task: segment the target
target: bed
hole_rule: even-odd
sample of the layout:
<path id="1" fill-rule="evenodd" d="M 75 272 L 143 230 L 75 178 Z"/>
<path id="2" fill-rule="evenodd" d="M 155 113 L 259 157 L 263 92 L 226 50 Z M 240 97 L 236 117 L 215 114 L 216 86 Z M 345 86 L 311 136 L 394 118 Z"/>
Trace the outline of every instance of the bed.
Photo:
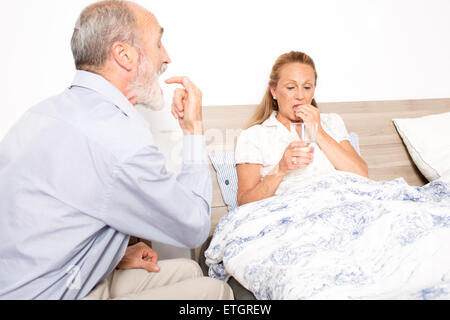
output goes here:
<path id="1" fill-rule="evenodd" d="M 425 99 L 418 100 L 322 103 L 318 105 L 322 113 L 338 113 L 343 118 L 348 131 L 356 134 L 361 155 L 366 161 L 369 167 L 369 178 L 375 181 L 390 181 L 400 177 L 410 186 L 423 186 L 429 182 L 417 165 L 417 161 L 411 157 L 411 150 L 404 137 L 399 134 L 399 128 L 392 119 L 409 119 L 450 112 L 450 99 Z M 203 112 L 207 145 L 207 150 L 209 154 L 234 151 L 237 138 L 246 125 L 256 109 L 256 105 L 249 105 L 245 106 L 217 106 L 205 107 Z M 217 168 L 210 162 L 210 169 L 213 180 L 213 191 L 211 236 L 212 236 L 219 222 L 228 212 L 230 208 L 230 204 L 226 194 L 224 181 L 217 176 Z M 234 291 L 236 299 L 252 299 L 256 297 L 231 276 L 228 280 Z M 206 275 L 208 268 L 205 264 L 204 252 L 210 245 L 211 238 L 204 245 L 195 250 L 195 259 L 200 263 Z"/>

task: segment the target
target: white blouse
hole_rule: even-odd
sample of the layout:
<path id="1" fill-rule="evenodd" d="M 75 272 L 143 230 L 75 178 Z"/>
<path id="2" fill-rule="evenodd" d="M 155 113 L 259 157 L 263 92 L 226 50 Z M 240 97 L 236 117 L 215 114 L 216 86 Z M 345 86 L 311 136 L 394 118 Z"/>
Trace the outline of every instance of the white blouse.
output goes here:
<path id="1" fill-rule="evenodd" d="M 246 163 L 262 165 L 261 176 L 261 180 L 277 166 L 289 144 L 297 138 L 282 124 L 276 118 L 277 113 L 275 110 L 268 119 L 260 125 L 253 126 L 243 131 L 238 139 L 235 152 L 235 164 L 241 164 Z M 321 174 L 325 174 L 334 171 L 335 168 L 322 151 L 318 145 L 314 145 L 314 161 L 306 168 L 293 171 L 286 175 L 277 190 L 275 194 L 281 194 L 286 192 L 292 185 Z M 325 132 L 338 142 L 345 140 L 349 140 L 349 135 L 342 119 L 338 114 L 332 113 L 327 114 L 325 113 L 321 115 L 321 124 Z"/>

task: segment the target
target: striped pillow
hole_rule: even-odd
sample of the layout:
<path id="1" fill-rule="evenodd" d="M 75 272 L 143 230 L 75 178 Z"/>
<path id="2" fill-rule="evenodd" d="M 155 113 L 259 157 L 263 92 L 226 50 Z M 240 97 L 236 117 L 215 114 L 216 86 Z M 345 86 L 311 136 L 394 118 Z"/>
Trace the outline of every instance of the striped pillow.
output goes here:
<path id="1" fill-rule="evenodd" d="M 229 211 L 233 210 L 238 206 L 237 201 L 237 194 L 238 186 L 237 173 L 235 165 L 234 152 L 211 152 L 209 156 L 214 167 L 216 171 L 219 185 L 222 195 L 224 201 L 227 206 Z"/>

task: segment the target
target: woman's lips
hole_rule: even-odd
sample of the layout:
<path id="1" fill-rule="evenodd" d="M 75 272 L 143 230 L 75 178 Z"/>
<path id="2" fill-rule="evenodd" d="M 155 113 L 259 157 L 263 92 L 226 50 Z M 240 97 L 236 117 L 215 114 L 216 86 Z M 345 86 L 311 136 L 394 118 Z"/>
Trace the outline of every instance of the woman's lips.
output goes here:
<path id="1" fill-rule="evenodd" d="M 294 112 L 301 106 L 303 105 L 301 104 L 296 104 L 298 105 L 294 105 L 293 108 Z"/>

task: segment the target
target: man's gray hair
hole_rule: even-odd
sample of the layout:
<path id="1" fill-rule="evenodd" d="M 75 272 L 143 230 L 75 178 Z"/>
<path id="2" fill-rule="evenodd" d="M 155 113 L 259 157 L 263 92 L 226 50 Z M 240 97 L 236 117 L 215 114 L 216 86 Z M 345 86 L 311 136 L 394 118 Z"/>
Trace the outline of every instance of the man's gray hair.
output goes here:
<path id="1" fill-rule="evenodd" d="M 136 25 L 136 17 L 132 9 L 125 1 L 111 0 L 98 2 L 85 8 L 78 19 L 75 27 L 71 42 L 71 47 L 75 62 L 75 66 L 79 70 L 93 71 L 101 68 L 109 57 L 112 44 L 117 41 L 125 42 L 132 46 L 136 46 L 139 38 L 138 29 Z"/>

